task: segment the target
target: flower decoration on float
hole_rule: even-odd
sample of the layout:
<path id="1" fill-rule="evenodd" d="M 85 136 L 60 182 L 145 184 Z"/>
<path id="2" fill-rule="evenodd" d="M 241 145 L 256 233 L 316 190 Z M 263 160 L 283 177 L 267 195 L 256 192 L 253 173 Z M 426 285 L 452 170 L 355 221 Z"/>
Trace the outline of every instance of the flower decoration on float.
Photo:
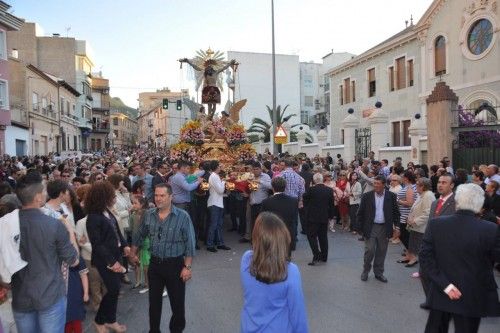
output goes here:
<path id="1" fill-rule="evenodd" d="M 198 162 L 198 151 L 195 146 L 189 144 L 184 142 L 180 142 L 175 144 L 170 147 L 170 157 L 172 160 L 179 161 L 183 160 L 189 162 L 194 163 Z"/>
<path id="2" fill-rule="evenodd" d="M 228 143 L 231 147 L 238 146 L 243 144 L 248 143 L 248 140 L 244 126 L 240 124 L 235 124 L 231 126 L 230 126 L 226 133 L 226 138 Z"/>
<path id="3" fill-rule="evenodd" d="M 204 141 L 205 136 L 203 132 L 202 126 L 200 121 L 196 120 L 191 120 L 186 123 L 180 130 L 180 141 L 190 144 L 197 145 L 202 145 Z"/>
<path id="4" fill-rule="evenodd" d="M 216 134 L 221 135 L 225 135 L 226 133 L 226 129 L 223 123 L 220 119 L 215 119 L 212 121 L 212 125 L 214 129 Z"/>
<path id="5" fill-rule="evenodd" d="M 248 143 L 246 143 L 232 148 L 232 153 L 236 161 L 246 161 L 254 159 L 257 155 L 255 150 L 252 144 Z"/>

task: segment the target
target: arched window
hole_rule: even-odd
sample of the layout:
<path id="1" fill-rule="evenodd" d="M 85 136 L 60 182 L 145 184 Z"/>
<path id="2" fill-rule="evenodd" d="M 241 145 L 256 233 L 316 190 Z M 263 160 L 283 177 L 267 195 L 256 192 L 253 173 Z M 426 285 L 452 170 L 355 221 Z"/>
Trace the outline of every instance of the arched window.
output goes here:
<path id="1" fill-rule="evenodd" d="M 434 53 L 435 75 L 437 76 L 441 75 L 446 74 L 446 41 L 444 37 L 442 36 L 438 36 L 435 41 L 434 48 Z"/>

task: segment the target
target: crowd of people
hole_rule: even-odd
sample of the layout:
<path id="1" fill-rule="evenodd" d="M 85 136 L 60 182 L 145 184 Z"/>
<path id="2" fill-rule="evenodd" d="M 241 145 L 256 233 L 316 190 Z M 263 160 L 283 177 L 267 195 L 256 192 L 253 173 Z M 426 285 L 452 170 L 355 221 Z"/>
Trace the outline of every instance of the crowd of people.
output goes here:
<path id="1" fill-rule="evenodd" d="M 244 301 L 241 322 L 241 332 L 259 332 L 262 325 L 270 325 L 274 332 L 308 332 L 307 322 L 298 267 L 290 262 L 300 233 L 306 235 L 311 251 L 310 266 L 324 265 L 328 260 L 329 233 L 351 233 L 354 241 L 364 241 L 365 249 L 361 280 L 367 281 L 372 267 L 376 279 L 386 284 L 384 265 L 389 244 L 402 244 L 402 257 L 393 259 L 409 268 L 421 263 L 419 271 L 411 272 L 411 277 L 420 279 L 427 299 L 420 307 L 431 310 L 428 326 L 430 333 L 434 324 L 445 328 L 450 319 L 441 313 L 458 313 L 465 317 L 481 318 L 485 313 L 477 311 L 470 315 L 459 308 L 446 312 L 441 303 L 436 305 L 437 268 L 433 238 L 428 233 L 430 221 L 452 215 L 464 205 L 465 198 L 471 194 L 484 198 L 473 216 L 489 222 L 494 235 L 500 223 L 500 173 L 497 165 L 478 165 L 469 170 L 454 170 L 447 156 L 434 165 L 403 164 L 402 159 L 376 161 L 373 154 L 347 162 L 340 155 L 320 157 L 261 154 L 254 160 L 240 162 L 225 171 L 218 161 L 204 161 L 195 165 L 186 161 L 171 161 L 166 150 L 138 150 L 132 151 L 109 151 L 104 154 L 61 160 L 57 156 L 3 157 L 0 167 L 0 264 L 1 280 L 0 302 L 5 303 L 11 294 L 13 315 L 18 332 L 81 332 L 87 309 L 95 312 L 94 325 L 96 332 L 126 332 L 126 326 L 117 322 L 116 314 L 121 285 L 130 284 L 139 293 L 149 293 L 149 332 L 160 332 L 162 298 L 168 296 L 172 312 L 169 328 L 171 332 L 182 332 L 185 327 L 185 285 L 192 275 L 191 268 L 196 251 L 203 247 L 212 253 L 231 250 L 224 241 L 226 233 L 237 232 L 240 243 L 251 243 L 252 250 L 243 255 L 241 267 Z M 460 297 L 458 281 L 450 280 L 441 296 Z M 473 183 L 472 190 L 465 186 L 459 203 L 457 187 Z M 226 215 L 230 221 L 230 229 L 223 229 Z"/>

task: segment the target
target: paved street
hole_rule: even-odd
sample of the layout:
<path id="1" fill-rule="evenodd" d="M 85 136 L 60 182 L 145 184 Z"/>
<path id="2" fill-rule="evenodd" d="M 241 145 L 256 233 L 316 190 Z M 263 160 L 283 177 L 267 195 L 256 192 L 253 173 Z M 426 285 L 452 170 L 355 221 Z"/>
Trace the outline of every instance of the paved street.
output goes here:
<path id="1" fill-rule="evenodd" d="M 329 233 L 330 242 L 329 261 L 326 265 L 315 267 L 306 265 L 312 257 L 305 236 L 300 235 L 297 250 L 294 254 L 293 260 L 301 270 L 304 293 L 307 307 L 310 332 L 319 333 L 335 332 L 339 333 L 366 332 L 374 333 L 401 332 L 423 332 L 428 312 L 422 310 L 417 306 L 424 300 L 419 280 L 409 277 L 415 268 L 407 268 L 395 262 L 401 249 L 399 245 L 390 245 L 386 263 L 386 275 L 390 283 L 384 284 L 375 280 L 372 272 L 367 283 L 359 280 L 363 251 L 363 243 L 356 240 L 355 236 L 337 231 L 335 234 Z M 241 290 L 239 276 L 239 265 L 241 256 L 248 247 L 237 242 L 237 234 L 226 234 L 226 244 L 232 247 L 232 251 L 219 251 L 216 255 L 203 250 L 199 251 L 193 265 L 193 280 L 187 285 L 186 310 L 187 326 L 185 332 L 228 333 L 239 332 L 239 315 L 242 304 Z M 125 286 L 125 294 L 119 301 L 118 320 L 128 326 L 129 332 L 148 332 L 148 294 L 141 295 Z M 484 319 L 481 326 L 480 333 L 495 333 L 499 331 L 500 319 Z M 170 317 L 170 309 L 167 298 L 165 298 L 162 319 L 162 332 L 168 332 L 168 321 Z M 86 331 L 92 332 L 90 324 L 94 314 L 89 312 L 86 324 Z M 496 278 L 500 283 L 500 274 Z"/>

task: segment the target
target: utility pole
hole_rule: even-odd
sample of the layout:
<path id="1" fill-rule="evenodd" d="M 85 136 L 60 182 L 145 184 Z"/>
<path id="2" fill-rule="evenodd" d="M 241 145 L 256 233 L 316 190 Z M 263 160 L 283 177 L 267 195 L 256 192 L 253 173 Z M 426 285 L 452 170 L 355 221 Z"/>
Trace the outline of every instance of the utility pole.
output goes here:
<path id="1" fill-rule="evenodd" d="M 276 79 L 275 56 L 275 42 L 274 19 L 274 0 L 271 0 L 272 28 L 272 74 L 273 96 L 273 102 L 272 123 L 270 137 L 272 148 L 271 150 L 273 154 L 278 154 L 278 145 L 274 141 L 274 135 L 276 131 L 277 126 L 278 126 L 277 122 L 278 118 L 276 107 Z"/>

